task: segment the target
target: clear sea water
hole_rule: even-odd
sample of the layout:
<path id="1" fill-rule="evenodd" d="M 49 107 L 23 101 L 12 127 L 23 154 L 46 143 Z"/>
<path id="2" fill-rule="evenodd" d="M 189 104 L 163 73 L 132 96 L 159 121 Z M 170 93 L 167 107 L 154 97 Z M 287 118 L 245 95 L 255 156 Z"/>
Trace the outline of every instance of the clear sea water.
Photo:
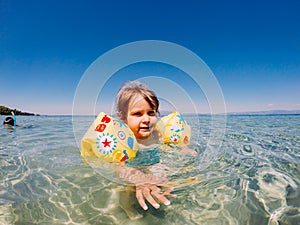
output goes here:
<path id="1" fill-rule="evenodd" d="M 300 223 L 300 115 L 279 115 L 241 116 L 235 115 L 226 117 L 226 127 L 221 146 L 211 141 L 213 128 L 210 116 L 189 116 L 185 119 L 191 124 L 194 135 L 190 147 L 198 151 L 199 155 L 195 157 L 170 151 L 161 152 L 162 162 L 168 168 L 167 172 L 170 182 L 175 188 L 174 192 L 178 197 L 171 199 L 171 206 L 162 206 L 157 210 L 150 207 L 141 220 L 131 221 L 120 207 L 118 197 L 124 185 L 110 180 L 109 175 L 101 173 L 101 167 L 94 167 L 82 160 L 74 135 L 71 116 L 16 117 L 20 126 L 15 130 L 4 128 L 1 123 L 0 136 L 0 224 L 105 224 L 146 224 L 153 225 L 157 224 L 172 225 L 190 224 L 273 225 L 277 224 L 296 225 Z M 77 136 L 83 135 L 90 125 L 91 117 L 77 117 L 79 124 L 75 132 Z M 5 116 L 0 116 L 2 122 Z"/>

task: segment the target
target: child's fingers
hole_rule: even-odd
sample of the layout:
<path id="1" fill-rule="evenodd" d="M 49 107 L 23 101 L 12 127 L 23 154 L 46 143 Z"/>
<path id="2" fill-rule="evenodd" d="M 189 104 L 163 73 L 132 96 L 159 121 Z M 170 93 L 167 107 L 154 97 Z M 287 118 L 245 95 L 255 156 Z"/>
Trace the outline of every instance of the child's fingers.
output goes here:
<path id="1" fill-rule="evenodd" d="M 169 189 L 164 192 L 162 192 L 160 188 L 155 185 L 148 184 L 150 185 L 148 186 L 137 186 L 136 191 L 136 197 L 141 207 L 145 210 L 149 209 L 148 208 L 146 204 L 145 199 L 155 208 L 157 209 L 161 206 L 157 203 L 159 202 L 162 203 L 166 205 L 170 205 L 171 202 L 165 197 L 168 195 L 174 197 L 176 197 L 173 195 L 169 193 L 173 190 L 171 189 Z M 165 185 L 168 186 L 170 185 Z"/>
<path id="2" fill-rule="evenodd" d="M 165 196 L 175 197 L 174 198 L 178 196 L 175 194 L 170 193 L 174 190 L 174 187 L 168 184 L 161 184 L 158 186 L 164 187 L 166 190 L 160 193 Z"/>
<path id="3" fill-rule="evenodd" d="M 174 188 L 169 185 L 165 184 L 163 184 L 159 186 L 163 186 L 168 188 L 168 189 L 164 191 L 160 190 L 162 189 L 160 188 L 155 185 L 151 185 L 150 187 L 151 191 L 151 194 L 160 202 L 166 205 L 170 205 L 170 201 L 165 197 L 167 196 L 176 197 L 176 195 L 171 194 Z"/>
<path id="4" fill-rule="evenodd" d="M 191 152 L 192 156 L 196 156 L 195 157 L 199 154 L 195 151 L 193 151 Z"/>
<path id="5" fill-rule="evenodd" d="M 174 189 L 174 187 L 169 184 L 165 183 L 161 184 L 159 184 L 156 186 L 163 187 L 164 190 L 167 191 L 172 192 Z"/>
<path id="6" fill-rule="evenodd" d="M 149 209 L 148 208 L 145 202 L 145 198 L 154 208 L 158 209 L 160 206 L 154 199 L 152 196 L 152 193 L 150 188 L 146 186 L 139 186 L 141 187 L 137 187 L 136 192 L 136 197 L 141 207 L 145 210 Z"/>
<path id="7" fill-rule="evenodd" d="M 163 196 L 177 197 L 177 195 L 175 194 L 171 194 L 171 193 L 174 189 L 174 187 L 168 184 L 159 184 L 159 186 L 164 188 L 164 190 L 159 192 L 161 193 L 159 194 L 165 195 Z M 159 190 L 161 190 L 160 188 Z"/>
<path id="8" fill-rule="evenodd" d="M 148 208 L 146 204 L 143 196 L 142 189 L 138 189 L 137 187 L 136 193 L 136 197 L 138 201 L 138 202 L 143 209 L 145 210 L 149 209 Z"/>
<path id="9" fill-rule="evenodd" d="M 165 194 L 157 193 L 153 193 L 153 195 L 157 200 L 165 205 L 169 205 L 172 203 L 163 195 Z"/>
<path id="10" fill-rule="evenodd" d="M 164 192 L 163 193 L 164 196 L 168 196 L 176 198 L 178 196 L 175 194 L 170 193 L 174 190 L 172 189 L 173 190 L 169 190 L 171 189 L 167 190 Z"/>
<path id="11" fill-rule="evenodd" d="M 152 193 L 155 197 L 156 195 L 157 194 L 150 192 L 150 189 L 146 188 L 143 190 L 143 194 L 146 199 L 154 208 L 158 209 L 160 206 L 154 199 L 152 196 Z"/>

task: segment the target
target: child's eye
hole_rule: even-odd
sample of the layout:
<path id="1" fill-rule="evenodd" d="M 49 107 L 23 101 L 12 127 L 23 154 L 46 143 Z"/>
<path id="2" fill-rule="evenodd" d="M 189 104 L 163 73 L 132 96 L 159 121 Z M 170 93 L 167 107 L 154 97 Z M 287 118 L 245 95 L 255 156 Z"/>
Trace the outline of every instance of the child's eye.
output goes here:
<path id="1" fill-rule="evenodd" d="M 148 114 L 150 116 L 156 116 L 156 115 L 155 111 L 149 111 Z"/>
<path id="2" fill-rule="evenodd" d="M 135 116 L 140 116 L 141 114 L 141 112 L 135 112 L 131 114 Z"/>

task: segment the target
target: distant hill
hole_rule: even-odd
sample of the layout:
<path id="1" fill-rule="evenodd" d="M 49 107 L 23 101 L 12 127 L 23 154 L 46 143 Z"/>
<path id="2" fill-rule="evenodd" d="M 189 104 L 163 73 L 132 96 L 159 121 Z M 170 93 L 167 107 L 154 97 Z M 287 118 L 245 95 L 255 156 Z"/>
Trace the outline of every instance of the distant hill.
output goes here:
<path id="1" fill-rule="evenodd" d="M 36 114 L 27 112 L 23 112 L 19 110 L 15 109 L 11 109 L 5 106 L 0 106 L 0 115 L 12 115 L 11 112 L 14 112 L 15 115 L 19 115 L 32 116 L 39 116 L 39 114 Z"/>
<path id="2" fill-rule="evenodd" d="M 229 115 L 279 115 L 296 114 L 300 114 L 300 110 L 271 110 L 267 111 L 262 111 L 246 112 L 240 112 L 234 113 L 236 112 L 226 113 Z"/>

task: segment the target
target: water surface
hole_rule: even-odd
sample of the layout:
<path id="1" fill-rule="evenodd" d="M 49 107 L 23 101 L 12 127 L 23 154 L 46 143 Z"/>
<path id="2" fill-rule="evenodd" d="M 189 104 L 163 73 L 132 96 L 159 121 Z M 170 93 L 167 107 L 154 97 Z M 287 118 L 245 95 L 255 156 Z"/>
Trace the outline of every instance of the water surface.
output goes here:
<path id="1" fill-rule="evenodd" d="M 162 164 L 167 166 L 167 174 L 177 194 L 170 206 L 162 206 L 157 210 L 150 208 L 140 220 L 130 221 L 119 205 L 119 193 L 125 186 L 116 182 L 112 182 L 107 174 L 101 174 L 100 168 L 95 168 L 82 160 L 74 136 L 71 116 L 17 117 L 19 127 L 12 129 L 4 128 L 1 124 L 0 135 L 0 224 L 146 224 L 213 224 L 247 224 L 251 225 L 274 224 L 300 224 L 300 172 L 299 168 L 300 156 L 300 115 L 267 115 L 265 116 L 228 116 L 226 128 L 221 147 L 211 142 L 211 118 L 207 116 L 189 116 L 185 119 L 191 124 L 194 135 L 190 147 L 198 151 L 200 155 L 196 158 L 189 155 L 176 154 L 171 151 L 161 152 Z M 74 132 L 82 136 L 89 126 L 90 117 L 79 117 L 80 128 Z M 1 116 L 1 122 L 5 117 Z"/>

